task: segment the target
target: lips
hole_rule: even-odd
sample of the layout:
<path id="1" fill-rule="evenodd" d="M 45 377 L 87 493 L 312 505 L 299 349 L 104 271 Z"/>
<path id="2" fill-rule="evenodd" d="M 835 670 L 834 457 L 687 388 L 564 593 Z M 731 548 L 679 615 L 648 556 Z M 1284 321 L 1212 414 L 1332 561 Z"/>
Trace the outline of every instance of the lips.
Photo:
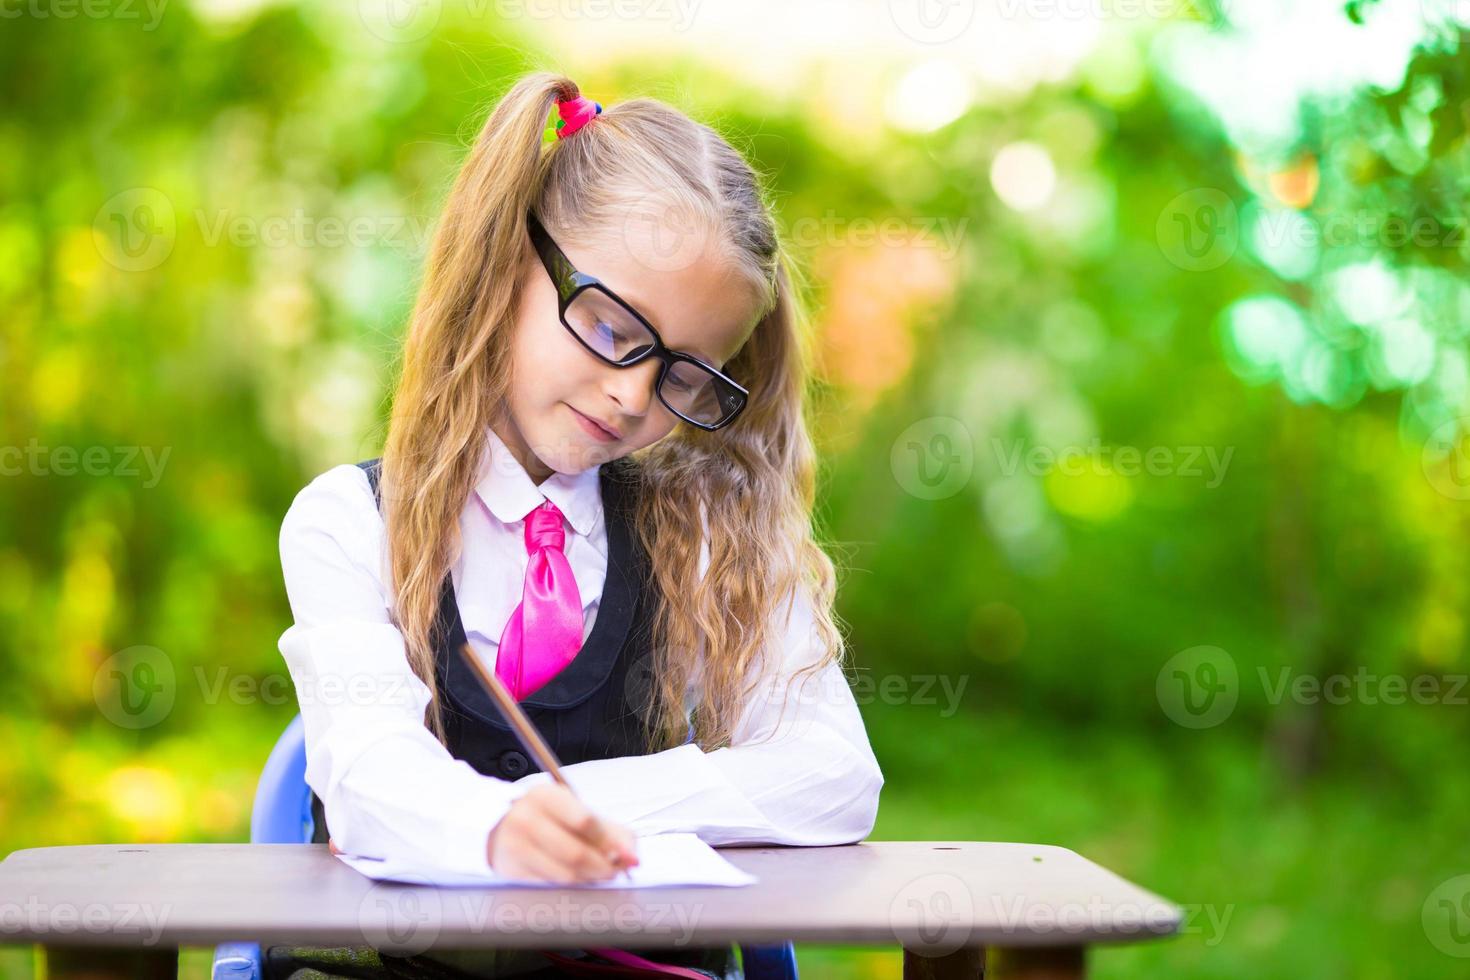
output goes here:
<path id="1" fill-rule="evenodd" d="M 572 408 L 572 410 L 585 430 L 594 436 L 604 441 L 614 441 L 620 438 L 620 434 L 592 418 Z"/>

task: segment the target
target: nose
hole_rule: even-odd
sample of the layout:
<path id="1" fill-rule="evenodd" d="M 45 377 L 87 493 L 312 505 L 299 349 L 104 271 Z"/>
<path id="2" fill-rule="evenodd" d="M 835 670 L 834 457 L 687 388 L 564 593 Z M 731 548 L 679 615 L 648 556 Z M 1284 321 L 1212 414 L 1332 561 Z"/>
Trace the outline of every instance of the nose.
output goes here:
<path id="1" fill-rule="evenodd" d="M 646 414 L 652 402 L 656 397 L 655 388 L 662 365 L 657 358 L 651 357 L 643 362 L 627 368 L 607 367 L 608 374 L 603 389 L 618 403 L 623 414 L 640 417 Z"/>

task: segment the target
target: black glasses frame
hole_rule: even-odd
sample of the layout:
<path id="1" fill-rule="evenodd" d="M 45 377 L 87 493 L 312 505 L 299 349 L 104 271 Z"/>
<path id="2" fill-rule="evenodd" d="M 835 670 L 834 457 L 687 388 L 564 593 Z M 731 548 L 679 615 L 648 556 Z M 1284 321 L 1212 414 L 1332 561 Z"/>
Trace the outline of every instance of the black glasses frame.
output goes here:
<path id="1" fill-rule="evenodd" d="M 633 366 L 653 356 L 661 361 L 660 372 L 655 384 L 655 391 L 661 403 L 683 421 L 707 431 L 714 431 L 729 425 L 747 405 L 749 392 L 736 381 L 699 358 L 667 347 L 658 333 L 645 317 L 597 278 L 577 270 L 533 214 L 527 211 L 527 223 L 529 235 L 542 263 L 558 292 L 559 318 L 566 329 L 588 351 L 604 363 L 620 368 Z M 573 301 L 586 290 L 596 290 L 617 304 L 645 328 L 653 339 L 652 345 L 622 361 L 610 359 L 592 347 L 567 321 L 567 311 Z M 688 417 L 672 406 L 661 390 L 673 363 L 684 361 L 711 375 L 731 390 L 727 393 L 739 399 L 732 410 L 718 422 L 710 425 Z M 717 393 L 717 397 L 722 405 L 726 404 L 725 393 Z"/>

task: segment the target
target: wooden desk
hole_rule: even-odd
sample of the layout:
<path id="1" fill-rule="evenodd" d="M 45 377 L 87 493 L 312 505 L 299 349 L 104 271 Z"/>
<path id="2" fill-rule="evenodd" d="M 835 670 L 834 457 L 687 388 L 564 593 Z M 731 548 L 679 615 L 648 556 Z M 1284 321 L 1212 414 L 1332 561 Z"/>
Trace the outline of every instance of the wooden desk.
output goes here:
<path id="1" fill-rule="evenodd" d="M 820 848 L 746 847 L 721 849 L 730 862 L 760 877 L 759 884 L 739 888 L 555 889 L 435 888 L 369 880 L 329 855 L 325 845 L 178 844 L 69 846 L 16 851 L 0 862 L 0 943 L 40 943 L 47 951 L 51 977 L 174 977 L 180 946 L 208 946 L 232 940 L 336 946 L 371 945 L 389 953 L 412 954 L 431 948 L 615 946 L 629 948 L 784 942 L 902 946 L 905 978 L 1083 977 L 1086 946 L 1149 939 L 1178 930 L 1179 908 L 1063 848 L 1006 843 L 882 841 Z"/>

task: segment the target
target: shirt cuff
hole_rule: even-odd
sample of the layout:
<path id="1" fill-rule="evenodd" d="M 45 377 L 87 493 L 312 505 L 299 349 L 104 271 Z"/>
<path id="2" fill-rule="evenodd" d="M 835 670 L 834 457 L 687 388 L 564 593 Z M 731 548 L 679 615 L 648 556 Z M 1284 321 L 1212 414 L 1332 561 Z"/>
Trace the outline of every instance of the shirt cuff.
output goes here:
<path id="1" fill-rule="evenodd" d="M 463 873 L 484 873 L 490 870 L 487 849 L 489 833 L 526 789 L 476 772 L 467 762 L 452 758 L 437 744 L 425 752 L 421 739 L 432 737 L 425 728 L 404 736 L 383 738 L 358 755 L 333 785 L 325 786 L 328 818 L 338 845 L 349 854 Z M 329 759 L 334 736 L 346 734 L 331 732 L 318 749 Z"/>
<path id="2" fill-rule="evenodd" d="M 638 835 L 649 835 L 668 832 L 693 832 L 712 845 L 769 837 L 777 829 L 710 761 L 698 745 L 688 744 L 653 754 L 592 760 L 560 767 L 572 790 L 595 814 L 625 825 Z M 517 780 L 513 785 L 539 786 L 552 780 L 547 772 L 537 772 Z"/>
<path id="3" fill-rule="evenodd" d="M 520 788 L 487 778 L 471 783 L 472 790 L 444 816 L 442 845 L 439 849 L 443 866 L 453 870 L 488 874 L 493 870 L 489 862 L 487 845 L 490 833 L 508 811 L 513 803 L 530 787 Z"/>

